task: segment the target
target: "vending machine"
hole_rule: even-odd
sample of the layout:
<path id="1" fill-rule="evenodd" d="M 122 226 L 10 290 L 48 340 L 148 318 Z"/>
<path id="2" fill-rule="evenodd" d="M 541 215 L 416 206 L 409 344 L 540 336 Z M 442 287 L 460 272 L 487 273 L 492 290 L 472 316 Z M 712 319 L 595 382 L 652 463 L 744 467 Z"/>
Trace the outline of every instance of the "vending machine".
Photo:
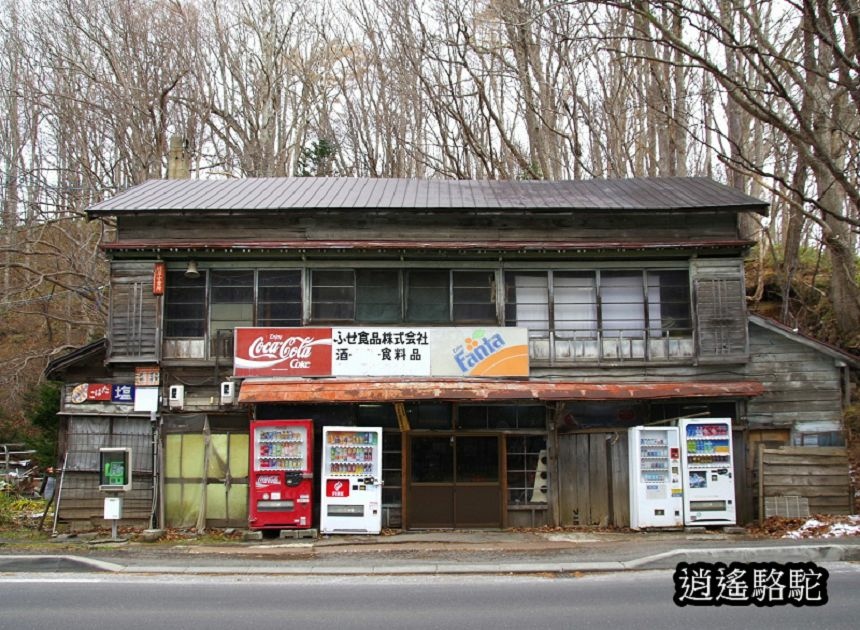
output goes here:
<path id="1" fill-rule="evenodd" d="M 647 427 L 639 426 L 630 428 L 628 432 L 629 442 L 630 498 L 630 520 L 632 529 L 683 526 L 683 491 L 679 437 L 678 427 Z"/>
<path id="2" fill-rule="evenodd" d="M 251 423 L 250 466 L 249 528 L 254 529 L 308 529 L 312 527 L 313 454 L 313 424 L 311 420 L 258 420 Z"/>
<path id="3" fill-rule="evenodd" d="M 381 509 L 382 491 L 381 456 L 382 428 L 337 427 L 332 426 L 323 428 L 320 528 L 321 534 L 354 533 L 377 534 L 381 531 Z"/>
<path id="4" fill-rule="evenodd" d="M 731 418 L 708 418 L 704 419 L 683 419 L 679 421 L 681 435 L 685 525 L 732 525 L 736 523 L 735 488 L 733 471 Z"/>

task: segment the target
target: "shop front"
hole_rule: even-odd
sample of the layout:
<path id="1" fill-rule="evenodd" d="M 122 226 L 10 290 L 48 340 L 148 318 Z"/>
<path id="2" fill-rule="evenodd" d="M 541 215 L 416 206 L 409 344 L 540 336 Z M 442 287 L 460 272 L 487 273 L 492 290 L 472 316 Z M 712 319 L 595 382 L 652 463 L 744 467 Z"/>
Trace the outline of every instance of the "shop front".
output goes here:
<path id="1" fill-rule="evenodd" d="M 481 405 L 493 384 L 509 400 L 507 388 L 525 384 L 529 376 L 527 330 L 515 328 L 344 328 L 237 328 L 235 335 L 234 377 L 243 378 L 238 401 L 257 404 L 255 418 L 304 415 L 314 420 L 316 444 L 323 426 L 379 426 L 383 431 L 383 522 L 414 528 L 502 527 L 506 524 L 509 486 L 516 494 L 533 493 L 537 461 L 526 464 L 518 446 L 508 467 L 508 432 L 535 431 L 544 445 L 546 441 L 547 408 L 533 404 L 520 411 L 518 405 Z M 537 503 L 547 503 L 544 491 Z"/>

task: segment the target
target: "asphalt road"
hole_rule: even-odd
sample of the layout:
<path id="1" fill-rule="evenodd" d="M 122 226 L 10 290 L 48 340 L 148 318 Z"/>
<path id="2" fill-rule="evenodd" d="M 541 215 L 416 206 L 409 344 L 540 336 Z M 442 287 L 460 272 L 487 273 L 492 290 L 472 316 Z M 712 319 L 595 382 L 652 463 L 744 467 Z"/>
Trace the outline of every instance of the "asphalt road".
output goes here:
<path id="1" fill-rule="evenodd" d="M 671 571 L 648 571 L 561 577 L 449 576 L 357 577 L 142 576 L 105 574 L 0 574 L 0 630 L 60 629 L 67 630 L 172 628 L 178 630 L 294 629 L 335 628 L 339 630 L 380 629 L 524 630 L 590 628 L 643 628 L 715 630 L 749 627 L 765 630 L 856 628 L 860 582 L 860 566 L 849 563 L 824 564 L 830 572 L 828 587 L 829 602 L 821 607 L 774 606 L 677 607 L 672 600 L 675 589 Z"/>

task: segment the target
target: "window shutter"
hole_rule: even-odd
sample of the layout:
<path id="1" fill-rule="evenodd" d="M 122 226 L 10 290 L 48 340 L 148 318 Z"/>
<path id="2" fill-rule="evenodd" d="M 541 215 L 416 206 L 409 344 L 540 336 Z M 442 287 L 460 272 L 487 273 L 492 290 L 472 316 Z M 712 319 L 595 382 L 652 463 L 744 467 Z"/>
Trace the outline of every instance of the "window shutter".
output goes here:
<path id="1" fill-rule="evenodd" d="M 140 264 L 125 263 L 112 266 L 110 314 L 108 337 L 109 341 L 108 360 L 112 362 L 127 362 L 156 361 L 158 357 L 157 328 L 158 316 L 157 309 L 158 303 L 152 291 L 152 263 Z"/>
<path id="2" fill-rule="evenodd" d="M 746 303 L 743 279 L 743 271 L 740 261 L 696 261 L 694 282 L 697 328 L 698 356 L 701 362 L 747 361 L 749 353 Z"/>

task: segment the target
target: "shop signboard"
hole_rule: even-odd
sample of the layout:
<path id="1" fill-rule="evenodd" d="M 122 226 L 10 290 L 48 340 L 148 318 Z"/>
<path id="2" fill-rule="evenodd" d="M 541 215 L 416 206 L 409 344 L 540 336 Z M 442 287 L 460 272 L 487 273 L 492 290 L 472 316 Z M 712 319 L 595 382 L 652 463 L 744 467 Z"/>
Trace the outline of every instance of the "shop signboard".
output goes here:
<path id="1" fill-rule="evenodd" d="M 234 343 L 234 377 L 265 376 L 310 377 L 326 376 L 417 377 L 526 377 L 529 372 L 527 329 L 502 327 L 482 328 L 451 327 L 429 328 L 340 327 L 336 328 L 236 328 Z"/>
<path id="2" fill-rule="evenodd" d="M 235 328 L 234 349 L 234 375 L 238 377 L 257 376 L 291 376 L 306 377 L 331 375 L 332 351 L 331 353 L 332 337 L 330 328 L 240 328 Z"/>
<path id="3" fill-rule="evenodd" d="M 111 390 L 111 401 L 117 403 L 125 403 L 130 404 L 134 402 L 135 396 L 135 386 L 130 384 L 113 384 Z"/>
<path id="4" fill-rule="evenodd" d="M 89 384 L 87 390 L 87 401 L 110 401 L 111 399 L 112 386 L 109 384 Z"/>

